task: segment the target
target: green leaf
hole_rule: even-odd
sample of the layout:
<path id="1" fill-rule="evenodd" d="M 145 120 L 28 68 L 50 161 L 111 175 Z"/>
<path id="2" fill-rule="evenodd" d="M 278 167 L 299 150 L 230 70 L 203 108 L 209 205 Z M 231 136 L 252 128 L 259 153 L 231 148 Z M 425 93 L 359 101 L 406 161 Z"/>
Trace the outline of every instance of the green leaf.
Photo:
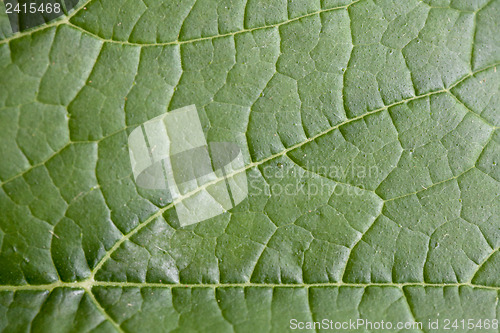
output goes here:
<path id="1" fill-rule="evenodd" d="M 415 327 L 406 331 L 444 331 L 445 320 L 482 320 L 481 332 L 498 332 L 498 328 L 483 323 L 498 320 L 500 280 L 500 70 L 500 0 L 356 0 L 241 1 L 217 0 L 161 1 L 92 0 L 82 3 L 66 17 L 12 36 L 5 13 L 0 16 L 0 266 L 0 329 L 6 332 L 169 331 L 235 332 L 288 331 L 293 323 L 319 321 L 422 322 L 423 328 Z M 242 148 L 250 196 L 235 208 L 209 220 L 181 228 L 166 191 L 141 189 L 134 182 L 127 144 L 128 134 L 142 123 L 168 111 L 195 104 L 208 142 L 234 142 Z M 365 326 L 352 331 L 374 330 Z M 440 327 L 428 327 L 438 319 Z"/>

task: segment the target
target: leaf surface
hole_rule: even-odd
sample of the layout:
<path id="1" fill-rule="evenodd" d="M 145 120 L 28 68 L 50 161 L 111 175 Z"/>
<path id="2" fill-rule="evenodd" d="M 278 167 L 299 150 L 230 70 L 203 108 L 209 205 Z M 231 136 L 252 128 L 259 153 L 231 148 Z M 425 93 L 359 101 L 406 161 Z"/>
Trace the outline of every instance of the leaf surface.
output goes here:
<path id="1" fill-rule="evenodd" d="M 163 2 L 148 0 L 142 2 L 89 0 L 63 18 L 12 36 L 4 13 L 0 18 L 0 153 L 0 328 L 7 332 L 167 331 L 242 332 L 287 331 L 291 321 L 351 321 L 422 322 L 427 333 L 429 319 L 497 319 L 500 269 L 500 79 L 499 0 L 318 1 L 210 0 Z M 182 229 L 166 192 L 141 189 L 133 181 L 126 136 L 141 123 L 167 112 L 193 103 L 197 106 L 207 142 L 236 142 L 243 151 L 250 190 L 248 198 L 227 213 Z M 292 196 L 282 191 L 295 188 Z"/>

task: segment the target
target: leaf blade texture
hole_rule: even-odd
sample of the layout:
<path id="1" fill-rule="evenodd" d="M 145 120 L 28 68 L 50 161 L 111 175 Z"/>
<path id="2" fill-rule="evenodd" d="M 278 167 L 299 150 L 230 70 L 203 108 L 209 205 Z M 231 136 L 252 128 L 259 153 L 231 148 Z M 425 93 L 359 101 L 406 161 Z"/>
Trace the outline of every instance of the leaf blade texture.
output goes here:
<path id="1" fill-rule="evenodd" d="M 2 158 L 0 165 L 0 328 L 7 332 L 75 332 L 206 331 L 210 332 L 287 331 L 293 318 L 300 322 L 358 320 L 426 323 L 439 317 L 451 319 L 497 319 L 500 264 L 500 156 L 499 43 L 500 1 L 372 1 L 368 0 L 280 1 L 142 1 L 83 1 L 68 15 L 26 32 L 11 34 L 6 15 L 0 16 L 0 143 Z M 249 180 L 249 196 L 240 205 L 212 219 L 186 227 L 179 226 L 173 204 L 165 192 L 141 189 L 134 183 L 126 137 L 135 127 L 168 111 L 196 104 L 206 141 L 238 143 L 244 158 L 243 172 Z M 285 188 L 298 190 L 293 196 L 276 192 Z"/>

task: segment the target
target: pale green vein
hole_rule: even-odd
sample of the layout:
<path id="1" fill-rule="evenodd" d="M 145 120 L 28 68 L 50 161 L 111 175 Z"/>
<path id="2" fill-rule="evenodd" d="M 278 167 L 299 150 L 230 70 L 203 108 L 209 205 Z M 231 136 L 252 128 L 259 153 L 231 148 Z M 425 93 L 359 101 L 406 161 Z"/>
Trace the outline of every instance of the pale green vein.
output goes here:
<path id="1" fill-rule="evenodd" d="M 494 249 L 481 261 L 483 262 L 479 263 L 475 271 L 471 274 L 471 278 L 469 279 L 469 283 L 473 283 L 471 282 L 473 281 L 475 276 L 476 276 L 484 265 L 494 254 L 500 250 L 500 247 L 498 247 Z"/>
<path id="2" fill-rule="evenodd" d="M 339 6 L 320 10 L 306 14 L 281 22 L 274 24 L 258 27 L 240 30 L 228 33 L 192 39 L 182 40 L 177 40 L 168 42 L 158 43 L 137 43 L 126 41 L 119 41 L 112 39 L 107 39 L 93 33 L 69 21 L 65 22 L 69 25 L 75 28 L 96 38 L 106 42 L 137 46 L 154 46 L 177 45 L 192 43 L 200 41 L 209 40 L 231 36 L 254 31 L 272 28 L 277 28 L 283 25 L 309 17 L 332 11 L 346 9 L 362 0 L 357 0 L 355 1 L 343 6 Z"/>
<path id="3" fill-rule="evenodd" d="M 90 289 L 86 289 L 87 294 L 88 294 L 92 301 L 95 305 L 98 310 L 102 313 L 106 320 L 110 322 L 115 328 L 118 332 L 124 333 L 124 332 L 118 324 L 109 316 L 105 310 L 96 299 L 91 290 Z"/>
<path id="4" fill-rule="evenodd" d="M 410 282 L 404 283 L 391 282 L 383 283 L 375 283 L 377 282 L 365 283 L 331 282 L 321 283 L 295 283 L 291 284 L 259 283 L 240 283 L 192 284 L 172 284 L 139 282 L 119 282 L 97 281 L 90 282 L 86 281 L 80 282 L 58 282 L 50 284 L 38 285 L 25 285 L 13 286 L 6 285 L 0 286 L 0 291 L 46 290 L 51 291 L 57 288 L 65 288 L 82 289 L 90 292 L 93 287 L 139 288 L 232 288 L 236 287 L 243 288 L 299 288 L 332 287 L 364 288 L 377 287 L 390 287 L 402 289 L 406 287 L 444 288 L 451 287 L 468 287 L 478 289 L 484 289 L 500 291 L 500 287 L 473 284 L 469 282 L 449 283 Z"/>
<path id="5" fill-rule="evenodd" d="M 248 29 L 244 29 L 224 34 L 221 34 L 193 39 L 183 40 L 178 40 L 161 43 L 137 43 L 126 41 L 120 41 L 112 39 L 106 39 L 83 28 L 71 22 L 70 19 L 92 0 L 88 0 L 77 10 L 76 10 L 69 15 L 62 18 L 54 22 L 40 26 L 36 28 L 19 33 L 0 41 L 0 45 L 11 41 L 12 40 L 31 34 L 37 31 L 46 29 L 63 24 L 69 25 L 82 32 L 90 35 L 97 39 L 105 42 L 129 45 L 138 46 L 153 46 L 176 45 L 196 42 L 199 41 L 208 40 L 236 35 L 238 34 L 271 28 L 274 28 L 305 18 L 336 10 L 346 9 L 352 5 L 361 1 L 362 0 L 357 0 L 346 5 L 329 8 L 316 11 L 281 22 L 275 24 L 252 28 Z"/>

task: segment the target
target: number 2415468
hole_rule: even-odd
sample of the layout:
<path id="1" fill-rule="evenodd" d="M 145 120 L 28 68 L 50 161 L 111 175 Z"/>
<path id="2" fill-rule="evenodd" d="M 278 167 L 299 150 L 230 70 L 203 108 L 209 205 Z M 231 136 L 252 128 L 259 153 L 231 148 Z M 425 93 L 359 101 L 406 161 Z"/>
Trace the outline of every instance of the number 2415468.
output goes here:
<path id="1" fill-rule="evenodd" d="M 6 3 L 6 14 L 22 13 L 26 14 L 31 13 L 31 14 L 40 13 L 60 13 L 62 9 L 60 3 L 45 3 L 40 4 L 32 3 L 25 3 L 21 4 L 17 3 L 15 6 L 11 3 Z"/>
<path id="2" fill-rule="evenodd" d="M 490 330 L 490 329 L 497 330 L 499 327 L 499 323 L 498 319 L 477 319 L 479 320 L 471 319 L 466 320 L 464 319 L 459 320 L 459 319 L 452 320 L 448 319 L 444 319 L 444 324 L 443 329 L 446 330 L 483 330 L 481 329 Z"/>

